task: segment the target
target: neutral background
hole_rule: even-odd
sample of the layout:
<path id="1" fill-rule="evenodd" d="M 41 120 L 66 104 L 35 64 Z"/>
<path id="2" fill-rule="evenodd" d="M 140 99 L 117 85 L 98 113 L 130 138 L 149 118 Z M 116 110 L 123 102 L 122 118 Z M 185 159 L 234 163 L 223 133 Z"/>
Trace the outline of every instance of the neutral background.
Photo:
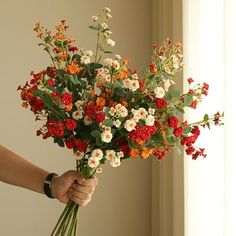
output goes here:
<path id="1" fill-rule="evenodd" d="M 37 71 L 49 64 L 49 58 L 37 45 L 38 41 L 33 31 L 34 23 L 39 21 L 47 27 L 52 29 L 61 19 L 66 19 L 70 25 L 71 36 L 76 37 L 78 48 L 95 49 L 95 34 L 87 27 L 91 22 L 91 16 L 98 14 L 104 6 L 111 8 L 112 12 L 111 28 L 113 32 L 112 37 L 116 42 L 114 52 L 130 59 L 133 67 L 140 69 L 148 64 L 151 54 L 151 43 L 163 41 L 168 36 L 177 41 L 181 40 L 181 0 L 112 0 L 88 1 L 70 0 L 66 1 L 26 0 L 22 1 L 8 0 L 0 4 L 0 73 L 0 99 L 1 103 L 0 144 L 7 147 L 37 165 L 50 171 L 61 173 L 69 169 L 74 169 L 75 163 L 71 152 L 62 149 L 53 144 L 51 140 L 45 141 L 35 135 L 35 130 L 41 125 L 35 121 L 32 112 L 22 109 L 19 94 L 15 89 L 31 77 L 29 77 L 31 69 Z M 103 174 L 98 176 L 99 184 L 91 204 L 80 211 L 80 218 L 79 235 L 116 236 L 158 236 L 183 236 L 183 188 L 182 163 L 181 158 L 170 158 L 160 163 L 155 160 L 128 160 L 119 168 L 106 167 Z M 45 196 L 15 187 L 0 183 L 0 235 L 11 236 L 48 236 L 64 206 L 55 200 L 49 200 Z"/>

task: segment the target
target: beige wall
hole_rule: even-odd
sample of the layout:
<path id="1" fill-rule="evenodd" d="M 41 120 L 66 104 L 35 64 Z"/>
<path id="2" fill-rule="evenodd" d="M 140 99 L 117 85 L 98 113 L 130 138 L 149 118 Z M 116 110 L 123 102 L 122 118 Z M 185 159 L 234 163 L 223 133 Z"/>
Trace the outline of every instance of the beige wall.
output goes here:
<path id="1" fill-rule="evenodd" d="M 152 171 L 152 236 L 184 236 L 184 193 L 183 156 L 179 156 L 175 153 L 173 153 L 164 160 L 160 162 L 153 160 Z M 182 0 L 153 0 L 153 9 L 152 7 L 153 15 L 153 42 L 160 43 L 169 38 L 175 42 L 182 42 Z M 176 87 L 181 91 L 183 86 L 182 81 L 182 74 L 180 74 L 176 81 Z"/>
<path id="2" fill-rule="evenodd" d="M 44 141 L 34 135 L 37 125 L 33 120 L 33 116 L 29 111 L 25 111 L 20 108 L 19 94 L 15 91 L 18 85 L 24 83 L 32 69 L 38 70 L 48 63 L 48 58 L 37 45 L 37 40 L 32 30 L 35 21 L 40 21 L 48 27 L 52 27 L 62 18 L 67 19 L 71 27 L 71 34 L 77 38 L 79 47 L 89 48 L 94 47 L 94 34 L 87 29 L 91 16 L 98 13 L 103 6 L 107 6 L 113 9 L 112 27 L 114 34 L 113 38 L 117 43 L 116 51 L 131 59 L 133 65 L 139 67 L 147 63 L 150 54 L 151 38 L 151 0 L 121 0 L 117 1 L 113 0 L 87 1 L 72 0 L 64 1 L 60 0 L 42 1 L 30 0 L 18 1 L 9 0 L 1 1 L 0 8 L 0 69 L 0 98 L 1 104 L 0 143 L 6 146 L 32 162 L 50 171 L 62 172 L 75 167 L 71 153 L 57 147 L 50 141 Z M 80 235 L 115 236 L 151 236 L 151 160 L 143 161 L 139 160 L 135 161 L 129 160 L 121 168 L 113 169 L 108 166 L 99 178 L 100 183 L 94 196 L 93 202 L 87 207 L 81 210 L 80 225 Z M 0 203 L 1 207 L 0 218 L 0 235 L 11 236 L 44 236 L 48 235 L 61 211 L 63 206 L 54 200 L 50 200 L 41 195 L 0 183 Z"/>

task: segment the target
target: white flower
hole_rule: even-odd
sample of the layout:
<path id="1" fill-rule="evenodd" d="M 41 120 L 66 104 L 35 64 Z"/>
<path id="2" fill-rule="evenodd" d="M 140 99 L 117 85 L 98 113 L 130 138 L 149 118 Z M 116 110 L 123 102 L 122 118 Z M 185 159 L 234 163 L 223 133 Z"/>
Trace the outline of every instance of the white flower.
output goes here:
<path id="1" fill-rule="evenodd" d="M 110 165 L 113 167 L 117 167 L 121 165 L 121 163 L 120 158 L 115 158 L 110 161 Z"/>
<path id="2" fill-rule="evenodd" d="M 84 124 L 87 126 L 91 125 L 93 122 L 91 118 L 87 116 L 85 116 L 84 119 Z"/>
<path id="3" fill-rule="evenodd" d="M 113 68 L 117 70 L 119 70 L 120 66 L 119 62 L 117 60 L 113 60 L 112 65 Z"/>
<path id="4" fill-rule="evenodd" d="M 113 136 L 111 132 L 104 131 L 106 132 L 101 133 L 101 140 L 106 143 L 109 143 L 112 139 Z"/>
<path id="5" fill-rule="evenodd" d="M 138 80 L 131 80 L 131 81 L 129 85 L 129 89 L 134 92 L 135 91 L 139 88 L 139 84 Z"/>
<path id="6" fill-rule="evenodd" d="M 146 125 L 151 126 L 153 126 L 155 121 L 154 116 L 150 115 L 148 115 L 145 121 L 146 123 Z"/>
<path id="7" fill-rule="evenodd" d="M 81 56 L 81 60 L 80 58 L 82 64 L 86 64 L 85 65 L 90 63 L 90 61 L 91 61 L 89 56 L 85 55 Z"/>
<path id="8" fill-rule="evenodd" d="M 95 168 L 100 164 L 99 159 L 98 159 L 94 157 L 89 157 L 88 162 L 88 166 L 91 168 Z"/>
<path id="9" fill-rule="evenodd" d="M 104 33 L 105 37 L 109 38 L 112 33 L 112 31 L 108 30 Z"/>
<path id="10" fill-rule="evenodd" d="M 83 118 L 83 110 L 81 109 L 76 110 L 78 111 L 73 112 L 72 116 L 75 120 L 79 120 L 79 119 Z"/>
<path id="11" fill-rule="evenodd" d="M 111 107 L 109 111 L 109 114 L 112 116 L 114 116 L 116 112 L 116 109 L 113 107 Z"/>
<path id="12" fill-rule="evenodd" d="M 111 9 L 107 7 L 105 7 L 104 10 L 110 13 L 111 13 Z"/>
<path id="13" fill-rule="evenodd" d="M 119 128 L 121 124 L 121 121 L 118 119 L 114 121 L 113 124 L 116 128 Z"/>
<path id="14" fill-rule="evenodd" d="M 133 116 L 132 120 L 137 123 L 140 119 L 139 115 L 134 115 L 136 116 Z"/>
<path id="15" fill-rule="evenodd" d="M 104 29 L 108 28 L 108 27 L 107 23 L 103 22 L 101 25 L 102 28 Z"/>
<path id="16" fill-rule="evenodd" d="M 138 111 L 137 115 L 138 115 L 140 119 L 145 119 L 148 114 L 148 113 L 146 109 L 141 107 L 141 108 L 138 109 Z"/>
<path id="17" fill-rule="evenodd" d="M 96 16 L 92 16 L 92 19 L 95 21 L 99 20 L 98 19 L 98 17 Z"/>
<path id="18" fill-rule="evenodd" d="M 135 129 L 136 123 L 134 120 L 126 120 L 124 127 L 126 130 L 130 132 L 131 131 Z"/>
<path id="19" fill-rule="evenodd" d="M 95 84 L 94 91 L 97 96 L 99 96 L 101 93 L 102 92 L 100 88 L 96 86 L 98 84 Z"/>
<path id="20" fill-rule="evenodd" d="M 106 42 L 108 45 L 109 46 L 114 47 L 115 45 L 115 41 L 111 40 L 113 39 L 108 38 L 106 41 Z M 107 33 L 107 32 L 106 31 L 106 33 Z"/>
<path id="21" fill-rule="evenodd" d="M 103 157 L 103 153 L 101 149 L 94 149 L 91 154 L 91 157 L 98 158 L 96 159 L 101 160 Z"/>
<path id="22" fill-rule="evenodd" d="M 138 110 L 132 109 L 131 110 L 131 111 L 134 116 L 138 115 Z"/>
<path id="23" fill-rule="evenodd" d="M 104 59 L 104 65 L 111 67 L 113 62 L 113 59 L 109 58 L 105 58 L 107 59 Z"/>
<path id="24" fill-rule="evenodd" d="M 115 158 L 116 158 L 116 154 L 114 150 L 107 150 L 106 153 L 105 158 L 110 161 Z"/>
<path id="25" fill-rule="evenodd" d="M 137 80 L 138 78 L 138 77 L 137 73 L 135 73 L 131 75 L 132 79 L 133 79 Z"/>
<path id="26" fill-rule="evenodd" d="M 96 173 L 100 174 L 100 173 L 104 172 L 103 171 L 102 167 L 97 167 L 96 169 Z"/>
<path id="27" fill-rule="evenodd" d="M 156 97 L 159 98 L 163 98 L 165 94 L 165 90 L 161 87 L 157 87 L 154 91 Z"/>
<path id="28" fill-rule="evenodd" d="M 76 107 L 78 108 L 83 105 L 84 102 L 80 100 L 78 100 L 75 104 Z"/>
<path id="29" fill-rule="evenodd" d="M 124 88 L 129 88 L 130 86 L 131 80 L 129 79 L 125 79 L 123 83 L 124 83 Z"/>
<path id="30" fill-rule="evenodd" d="M 121 60 L 123 58 L 118 54 L 116 54 L 115 57 L 117 60 Z"/>
<path id="31" fill-rule="evenodd" d="M 170 80 L 168 79 L 164 81 L 164 88 L 166 92 L 168 91 L 170 86 L 171 86 Z"/>
<path id="32" fill-rule="evenodd" d="M 78 151 L 74 153 L 74 156 L 77 157 L 75 158 L 79 160 L 83 159 L 84 155 L 84 152 L 83 152 Z"/>
<path id="33" fill-rule="evenodd" d="M 129 114 L 128 113 L 127 109 L 123 106 L 122 106 L 118 109 L 116 109 L 116 115 L 120 117 L 125 117 Z"/>
<path id="34" fill-rule="evenodd" d="M 149 108 L 148 110 L 149 114 L 154 115 L 155 113 L 155 109 L 153 108 Z"/>
<path id="35" fill-rule="evenodd" d="M 93 51 L 91 50 L 88 50 L 84 51 L 83 55 L 89 56 L 89 57 L 93 56 Z"/>
<path id="36" fill-rule="evenodd" d="M 120 158 L 124 157 L 124 153 L 121 151 L 116 153 L 118 158 Z"/>
<path id="37" fill-rule="evenodd" d="M 104 131 L 107 132 L 111 132 L 111 127 L 108 127 L 104 126 Z"/>

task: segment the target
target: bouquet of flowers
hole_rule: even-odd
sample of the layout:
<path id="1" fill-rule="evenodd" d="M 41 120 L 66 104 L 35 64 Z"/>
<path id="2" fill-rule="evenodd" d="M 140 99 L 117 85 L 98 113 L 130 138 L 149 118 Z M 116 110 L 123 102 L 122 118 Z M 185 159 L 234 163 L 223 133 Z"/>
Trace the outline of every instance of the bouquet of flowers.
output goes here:
<path id="1" fill-rule="evenodd" d="M 208 94 L 208 84 L 195 84 L 192 78 L 188 78 L 189 90 L 183 94 L 173 88 L 176 73 L 183 68 L 183 57 L 181 44 L 172 42 L 168 39 L 159 46 L 153 44 L 153 53 L 149 67 L 140 72 L 129 67 L 129 61 L 118 55 L 108 57 L 111 53 L 110 49 L 116 44 L 111 38 L 111 32 L 108 25 L 108 20 L 112 17 L 110 8 L 104 8 L 100 16 L 92 16 L 93 24 L 88 27 L 97 33 L 97 43 L 95 51 L 76 48 L 74 44 L 74 39 L 67 36 L 68 25 L 64 19 L 57 25 L 55 34 L 37 23 L 34 30 L 41 41 L 39 45 L 49 54 L 52 64 L 37 73 L 31 72 L 32 79 L 23 86 L 19 86 L 24 107 L 29 107 L 39 121 L 43 122 L 42 127 L 36 133 L 45 139 L 51 137 L 61 147 L 72 149 L 76 162 L 76 169 L 81 172 L 84 178 L 88 179 L 96 173 L 102 172 L 102 165 L 108 162 L 114 167 L 118 167 L 127 158 L 155 158 L 159 160 L 164 159 L 171 150 L 181 148 L 195 160 L 200 156 L 206 157 L 204 148 L 195 147 L 195 143 L 200 134 L 200 127 L 222 124 L 221 119 L 223 115 L 218 112 L 211 117 L 205 114 L 202 120 L 190 124 L 180 118 L 188 107 L 195 109 L 204 96 Z M 78 205 L 71 201 L 66 206 L 51 235 L 76 235 L 77 225 Z"/>

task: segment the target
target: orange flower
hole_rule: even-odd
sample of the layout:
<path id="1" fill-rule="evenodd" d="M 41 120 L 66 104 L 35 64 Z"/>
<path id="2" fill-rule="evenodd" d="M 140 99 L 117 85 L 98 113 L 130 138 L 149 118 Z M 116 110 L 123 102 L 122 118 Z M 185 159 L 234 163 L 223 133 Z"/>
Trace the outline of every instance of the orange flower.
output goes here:
<path id="1" fill-rule="evenodd" d="M 124 98 L 120 98 L 120 102 L 123 106 L 128 107 L 128 103 Z"/>
<path id="2" fill-rule="evenodd" d="M 65 106 L 65 111 L 69 112 L 70 111 L 72 110 L 73 104 L 71 103 Z"/>
<path id="3" fill-rule="evenodd" d="M 64 39 L 64 35 L 60 33 L 57 33 L 54 37 L 55 40 L 58 41 L 63 40 Z"/>
<path id="4" fill-rule="evenodd" d="M 92 96 L 96 95 L 95 94 L 95 92 L 92 88 L 90 91 L 89 89 L 89 94 Z"/>
<path id="5" fill-rule="evenodd" d="M 96 101 L 96 105 L 99 106 L 104 107 L 106 104 L 106 100 L 102 97 L 97 97 Z"/>
<path id="6" fill-rule="evenodd" d="M 133 158 L 137 158 L 139 155 L 139 150 L 135 148 L 132 148 L 130 152 L 131 157 Z"/>
<path id="7" fill-rule="evenodd" d="M 128 59 L 124 59 L 123 61 L 125 65 L 129 64 L 130 61 Z"/>
<path id="8" fill-rule="evenodd" d="M 144 159 L 148 158 L 153 152 L 153 149 L 149 149 L 145 147 L 144 147 L 141 154 L 141 157 Z"/>
<path id="9" fill-rule="evenodd" d="M 60 31 L 65 29 L 66 28 L 62 25 L 58 25 L 54 28 L 56 28 L 56 30 Z"/>
<path id="10" fill-rule="evenodd" d="M 57 56 L 58 60 L 64 61 L 67 60 L 68 56 L 68 54 L 64 53 L 62 54 L 61 54 Z"/>
<path id="11" fill-rule="evenodd" d="M 78 73 L 83 70 L 83 67 L 80 67 L 73 62 L 71 64 L 67 66 L 67 71 L 68 69 L 69 74 L 74 75 Z"/>

